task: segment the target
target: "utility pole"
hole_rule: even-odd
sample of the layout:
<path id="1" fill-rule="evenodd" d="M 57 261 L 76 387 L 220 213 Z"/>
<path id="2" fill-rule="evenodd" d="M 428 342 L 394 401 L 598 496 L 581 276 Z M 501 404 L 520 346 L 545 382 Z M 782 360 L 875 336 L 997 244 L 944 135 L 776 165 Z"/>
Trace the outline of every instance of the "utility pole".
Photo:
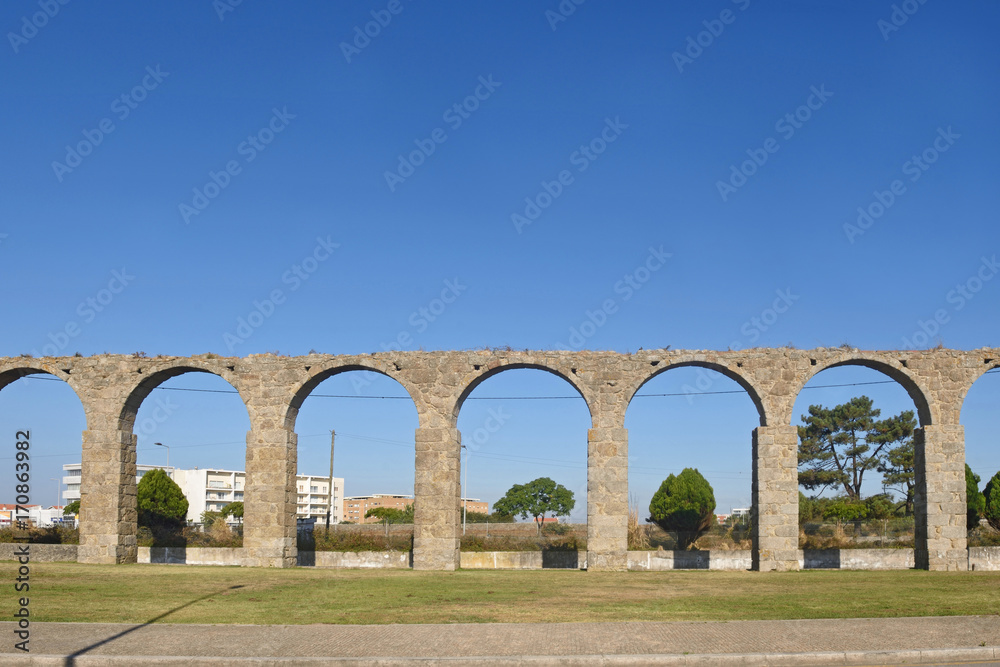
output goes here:
<path id="1" fill-rule="evenodd" d="M 333 508 L 334 488 L 333 468 L 334 456 L 334 449 L 335 431 L 331 429 L 331 444 L 330 467 L 329 489 L 328 498 L 328 504 L 326 516 L 326 532 L 329 533 L 330 521 L 331 513 Z"/>

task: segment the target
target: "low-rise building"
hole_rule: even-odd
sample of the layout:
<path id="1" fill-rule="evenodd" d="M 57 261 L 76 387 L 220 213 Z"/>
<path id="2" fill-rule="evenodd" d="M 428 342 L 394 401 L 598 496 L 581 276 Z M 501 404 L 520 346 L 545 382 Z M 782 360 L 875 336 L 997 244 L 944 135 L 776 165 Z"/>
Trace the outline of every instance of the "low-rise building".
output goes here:
<path id="1" fill-rule="evenodd" d="M 63 515 L 64 506 L 52 506 L 47 508 L 37 505 L 30 505 L 0 504 L 0 527 L 8 527 L 18 520 L 26 520 L 29 526 L 36 527 L 46 527 L 54 525 L 65 525 L 73 527 L 74 523 L 74 517 L 67 517 Z M 17 514 L 18 507 L 28 511 Z"/>
<path id="2" fill-rule="evenodd" d="M 365 518 L 365 514 L 371 509 L 378 507 L 387 507 L 404 511 L 414 500 L 412 495 L 390 494 L 372 494 L 364 496 L 355 496 L 344 498 L 343 511 L 343 520 L 361 524 L 366 523 L 378 523 L 378 519 L 374 517 Z M 467 499 L 463 498 L 461 507 L 467 507 L 467 512 L 473 512 L 488 513 L 488 504 L 477 499 Z"/>
<path id="3" fill-rule="evenodd" d="M 145 473 L 161 467 L 180 487 L 189 503 L 186 521 L 199 524 L 204 511 L 219 512 L 230 502 L 243 502 L 246 472 L 208 468 L 178 469 L 172 467 L 137 465 L 136 484 Z M 297 518 L 310 518 L 325 521 L 330 491 L 329 476 L 297 475 Z M 65 474 L 63 481 L 67 488 L 63 495 L 68 502 L 80 499 L 80 477 L 82 466 L 78 463 L 64 465 Z M 330 523 L 338 523 L 343 520 L 343 478 L 334 478 L 333 501 Z"/>

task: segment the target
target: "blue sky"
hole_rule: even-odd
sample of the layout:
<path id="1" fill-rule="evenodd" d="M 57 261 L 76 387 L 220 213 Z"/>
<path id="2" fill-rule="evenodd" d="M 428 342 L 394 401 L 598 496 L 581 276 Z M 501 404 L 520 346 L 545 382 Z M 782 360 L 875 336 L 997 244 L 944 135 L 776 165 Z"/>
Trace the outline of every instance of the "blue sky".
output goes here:
<path id="1" fill-rule="evenodd" d="M 2 354 L 136 352 L 152 354 L 359 353 L 389 348 L 458 349 L 481 347 L 607 349 L 854 345 L 863 348 L 997 346 L 999 288 L 992 262 L 999 245 L 996 221 L 1000 49 L 992 33 L 1000 8 L 989 2 L 913 3 L 900 15 L 890 2 L 585 3 L 556 20 L 559 3 L 401 3 L 243 3 L 220 15 L 212 3 L 49 7 L 37 2 L 4 2 L 0 108 L 5 137 L 0 173 L 0 268 L 7 286 Z M 557 378 L 527 371 L 495 377 L 479 388 L 459 419 L 467 439 L 493 408 L 512 418 L 471 456 L 469 493 L 493 502 L 509 485 L 546 474 L 585 495 L 586 414 L 578 399 L 495 401 L 496 397 L 572 394 Z M 713 472 L 720 512 L 749 502 L 749 434 L 756 422 L 747 396 L 646 397 L 629 409 L 631 486 L 641 507 L 666 473 L 692 465 Z M 338 430 L 338 468 L 351 494 L 411 489 L 414 410 L 405 400 L 308 398 L 298 422 L 303 472 L 324 472 L 329 429 Z M 152 395 L 178 405 L 169 419 L 140 437 L 140 462 L 163 463 L 157 440 L 172 444 L 170 463 L 242 468 L 247 415 L 234 395 L 171 391 L 167 387 L 227 390 L 218 378 L 181 376 Z M 37 479 L 57 477 L 59 464 L 79 460 L 82 411 L 69 390 L 54 382 L 22 380 L 0 392 L 0 424 L 9 432 L 31 425 L 45 454 Z M 970 461 L 984 478 L 1000 468 L 995 435 L 1000 386 L 995 373 L 976 384 L 964 413 Z M 895 384 L 804 391 L 796 408 L 841 402 L 864 390 L 889 415 L 913 405 Z M 643 391 L 673 394 L 699 378 L 693 369 L 662 375 Z M 277 288 L 285 298 L 260 325 L 240 334 L 239 323 Z M 884 380 L 875 372 L 840 370 L 817 375 L 814 385 Z M 591 336 L 573 334 L 610 298 L 616 306 Z M 323 384 L 316 393 L 356 395 L 346 375 Z M 362 389 L 372 395 L 402 395 L 394 382 L 380 379 Z M 443 290 L 456 297 L 441 313 L 435 305 Z M 789 308 L 775 319 L 767 313 L 777 299 Z M 718 376 L 711 391 L 737 388 Z"/>

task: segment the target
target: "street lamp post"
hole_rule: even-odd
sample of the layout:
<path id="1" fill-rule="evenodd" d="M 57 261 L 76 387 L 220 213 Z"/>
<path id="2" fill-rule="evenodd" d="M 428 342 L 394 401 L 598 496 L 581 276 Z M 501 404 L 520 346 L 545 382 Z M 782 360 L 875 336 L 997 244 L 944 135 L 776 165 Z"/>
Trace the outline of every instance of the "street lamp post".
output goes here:
<path id="1" fill-rule="evenodd" d="M 169 446 L 165 445 L 164 444 L 159 442 L 155 442 L 154 445 L 160 446 L 164 447 L 167 451 L 167 466 L 169 469 Z"/>
<path id="2" fill-rule="evenodd" d="M 467 445 L 460 445 L 462 449 L 464 449 L 466 453 L 465 459 L 465 468 L 464 472 L 465 480 L 462 485 L 463 507 L 463 535 L 466 535 L 467 514 L 468 492 L 467 485 L 469 458 L 469 451 Z"/>

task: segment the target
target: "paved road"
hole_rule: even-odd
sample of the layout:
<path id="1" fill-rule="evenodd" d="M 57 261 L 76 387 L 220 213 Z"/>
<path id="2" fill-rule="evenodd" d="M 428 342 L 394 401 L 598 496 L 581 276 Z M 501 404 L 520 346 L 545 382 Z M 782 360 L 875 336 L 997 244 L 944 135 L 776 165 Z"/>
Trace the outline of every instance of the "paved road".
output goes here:
<path id="1" fill-rule="evenodd" d="M 393 665 L 530 664 L 535 666 L 585 664 L 622 665 L 666 664 L 687 665 L 827 665 L 985 663 L 1000 664 L 1000 615 L 977 617 L 948 617 L 779 621 L 401 625 L 379 626 L 336 625 L 258 626 L 245 625 L 33 623 L 30 628 L 30 655 L 16 652 L 12 642 L 14 623 L 0 622 L 0 665 L 213 665 L 283 664 Z"/>

